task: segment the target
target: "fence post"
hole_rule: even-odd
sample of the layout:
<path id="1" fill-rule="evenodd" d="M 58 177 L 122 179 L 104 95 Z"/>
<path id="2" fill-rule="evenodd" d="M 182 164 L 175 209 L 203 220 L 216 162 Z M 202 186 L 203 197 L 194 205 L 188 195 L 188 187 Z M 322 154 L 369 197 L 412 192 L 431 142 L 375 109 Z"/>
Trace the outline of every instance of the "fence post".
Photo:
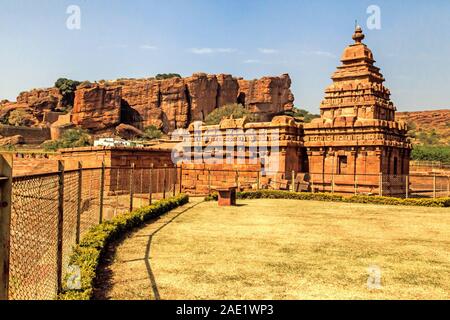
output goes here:
<path id="1" fill-rule="evenodd" d="M 8 300 L 9 278 L 10 244 L 11 209 L 12 185 L 12 175 L 13 159 L 12 154 L 0 155 L 0 190 L 1 194 L 0 219 L 0 300 Z"/>
<path id="2" fill-rule="evenodd" d="M 260 170 L 258 170 L 257 173 L 257 189 L 259 192 L 260 188 Z"/>
<path id="3" fill-rule="evenodd" d="M 380 172 L 379 177 L 379 196 L 383 196 L 383 174 L 384 173 Z"/>
<path id="4" fill-rule="evenodd" d="M 181 165 L 180 164 L 180 168 L 179 173 L 180 171 L 179 175 L 180 173 L 179 182 L 179 192 L 181 195 L 182 191 L 182 180 L 183 170 Z"/>
<path id="5" fill-rule="evenodd" d="M 291 191 L 294 192 L 296 191 L 295 184 L 295 170 L 292 170 L 291 177 L 291 182 L 292 186 L 291 187 Z"/>
<path id="6" fill-rule="evenodd" d="M 176 178 L 177 169 L 176 167 L 174 168 L 175 170 L 172 169 L 171 172 L 172 172 L 171 176 L 174 175 L 173 184 L 173 197 L 175 197 L 176 193 L 176 183 L 177 179 Z"/>
<path id="7" fill-rule="evenodd" d="M 81 219 L 81 214 L 82 194 L 82 170 L 83 170 L 81 162 L 78 162 L 78 179 L 77 200 L 77 211 L 76 232 L 76 244 L 79 244 L 80 240 Z"/>
<path id="8" fill-rule="evenodd" d="M 103 221 L 103 214 L 104 196 L 104 191 L 105 181 L 104 183 L 105 177 L 105 164 L 106 163 L 102 162 L 100 178 L 100 187 L 99 210 L 99 223 L 100 225 Z"/>
<path id="9" fill-rule="evenodd" d="M 436 182 L 436 174 L 434 171 L 433 176 L 433 198 L 436 198 L 437 197 Z"/>
<path id="10" fill-rule="evenodd" d="M 211 171 L 212 170 L 208 169 L 208 195 L 211 195 L 211 191 L 212 187 L 211 186 Z"/>
<path id="11" fill-rule="evenodd" d="M 135 165 L 133 162 L 131 165 L 130 174 L 130 178 L 129 193 L 130 197 L 129 206 L 130 204 L 129 211 L 132 212 L 133 210 L 133 202 L 134 192 L 133 194 L 134 188 L 133 190 L 134 182 L 134 173 Z"/>
<path id="12" fill-rule="evenodd" d="M 62 271 L 63 255 L 63 229 L 64 207 L 64 165 L 63 161 L 59 160 L 58 163 L 58 213 L 57 220 L 58 224 L 57 235 L 57 294 L 61 293 L 62 285 L 62 275 L 63 269 Z"/>
<path id="13" fill-rule="evenodd" d="M 358 195 L 358 181 L 356 173 L 354 176 L 354 194 L 355 196 Z"/>
<path id="14" fill-rule="evenodd" d="M 448 176 L 447 183 L 447 197 L 450 197 L 450 176 Z"/>
<path id="15" fill-rule="evenodd" d="M 153 184 L 153 165 L 152 163 L 150 167 L 149 178 L 149 205 L 152 205 L 152 200 Z"/>
<path id="16" fill-rule="evenodd" d="M 163 199 L 166 199 L 166 195 L 167 181 L 166 177 L 167 175 L 167 164 L 164 165 L 163 174 Z"/>
<path id="17" fill-rule="evenodd" d="M 331 178 L 331 192 L 334 193 L 335 185 L 335 178 L 334 169 L 331 174 L 332 175 Z"/>
<path id="18" fill-rule="evenodd" d="M 406 182 L 406 199 L 410 198 L 409 197 L 409 175 L 406 175 L 405 179 L 406 178 L 405 184 Z"/>
<path id="19" fill-rule="evenodd" d="M 311 192 L 314 193 L 315 193 L 314 189 L 314 185 L 313 176 L 314 175 L 310 174 L 311 188 Z"/>

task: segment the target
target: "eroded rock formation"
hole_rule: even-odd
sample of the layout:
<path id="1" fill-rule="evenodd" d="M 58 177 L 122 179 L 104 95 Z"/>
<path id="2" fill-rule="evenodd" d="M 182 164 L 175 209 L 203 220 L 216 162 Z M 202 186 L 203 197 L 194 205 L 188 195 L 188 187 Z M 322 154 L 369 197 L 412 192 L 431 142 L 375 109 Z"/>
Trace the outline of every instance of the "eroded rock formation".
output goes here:
<path id="1" fill-rule="evenodd" d="M 54 111 L 62 107 L 61 106 L 62 96 L 57 88 L 46 88 L 44 89 L 33 89 L 33 90 L 20 93 L 15 102 L 4 100 L 0 102 L 0 118 L 3 123 L 8 123 L 8 120 L 11 113 L 16 110 L 20 110 L 23 121 L 23 125 L 30 126 L 39 126 L 44 120 L 46 113 Z"/>
<path id="2" fill-rule="evenodd" d="M 264 77 L 258 80 L 250 80 L 239 79 L 239 93 L 238 102 L 246 106 L 250 111 L 259 115 L 261 121 L 269 121 L 274 114 L 293 109 L 294 96 L 290 90 L 291 80 L 288 74 L 285 74 L 280 77 Z"/>
<path id="3" fill-rule="evenodd" d="M 72 122 L 76 125 L 88 130 L 100 131 L 119 124 L 121 116 L 121 87 L 107 87 L 96 84 L 94 85 L 76 89 L 74 105 L 72 112 Z"/>
<path id="4" fill-rule="evenodd" d="M 193 121 L 202 121 L 215 109 L 231 103 L 241 103 L 255 113 L 260 115 L 261 120 L 267 120 L 283 111 L 292 109 L 294 98 L 290 90 L 291 80 L 287 74 L 280 77 L 265 77 L 261 79 L 249 81 L 235 78 L 230 75 L 210 75 L 203 73 L 197 73 L 188 78 L 175 78 L 160 80 L 151 79 L 123 80 L 108 82 L 101 86 L 105 88 L 116 87 L 121 88 L 121 122 L 132 125 L 140 129 L 153 125 L 168 132 L 178 128 L 185 128 Z M 88 96 L 80 95 L 77 90 L 75 105 L 85 105 L 84 99 L 89 99 L 101 104 L 102 97 L 94 98 L 96 92 L 101 95 L 101 91 L 97 90 Z M 73 113 L 78 124 L 84 126 L 82 118 L 92 116 L 79 111 L 81 109 L 74 108 Z M 93 124 L 86 128 L 100 130 L 106 127 L 112 127 L 118 124 L 113 117 L 110 123 L 104 122 L 103 126 L 97 127 Z M 103 106 L 99 105 L 92 110 L 105 110 Z M 86 123 L 91 123 L 93 119 L 86 119 Z"/>

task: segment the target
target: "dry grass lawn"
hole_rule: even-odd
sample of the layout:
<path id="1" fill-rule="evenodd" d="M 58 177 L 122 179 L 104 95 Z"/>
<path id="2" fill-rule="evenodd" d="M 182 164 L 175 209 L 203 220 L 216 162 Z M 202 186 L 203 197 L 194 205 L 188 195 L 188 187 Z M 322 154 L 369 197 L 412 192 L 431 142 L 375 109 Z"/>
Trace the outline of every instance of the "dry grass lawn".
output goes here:
<path id="1" fill-rule="evenodd" d="M 215 202 L 190 204 L 171 213 L 131 235 L 119 245 L 113 263 L 104 271 L 110 274 L 110 287 L 103 290 L 104 297 L 114 299 L 450 299 L 450 209 L 387 206 L 288 200 L 241 200 L 239 207 L 219 208 Z M 368 289 L 368 268 L 373 265 L 381 269 L 381 289 Z"/>

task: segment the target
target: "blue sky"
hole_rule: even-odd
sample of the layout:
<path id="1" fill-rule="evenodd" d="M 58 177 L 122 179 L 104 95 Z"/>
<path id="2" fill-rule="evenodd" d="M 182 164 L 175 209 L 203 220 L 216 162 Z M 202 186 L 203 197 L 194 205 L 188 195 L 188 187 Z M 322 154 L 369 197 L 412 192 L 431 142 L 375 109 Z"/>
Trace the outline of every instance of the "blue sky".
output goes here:
<path id="1" fill-rule="evenodd" d="M 362 26 L 366 35 L 365 43 L 371 48 L 392 92 L 392 98 L 399 110 L 450 108 L 450 0 L 423 1 L 401 0 L 342 1 L 210 0 L 133 0 L 0 0 L 0 98 L 14 100 L 18 93 L 31 88 L 52 86 L 57 77 L 66 77 L 79 80 L 114 79 L 124 77 L 148 77 L 160 73 L 175 72 L 187 77 L 195 72 L 226 73 L 250 79 L 268 75 L 290 74 L 293 81 L 292 88 L 296 98 L 296 106 L 317 112 L 325 89 L 344 49 L 350 43 L 356 18 Z M 381 10 L 381 30 L 368 30 L 366 25 L 368 5 L 377 4 Z M 66 29 L 68 5 L 78 5 L 81 9 L 81 30 Z"/>

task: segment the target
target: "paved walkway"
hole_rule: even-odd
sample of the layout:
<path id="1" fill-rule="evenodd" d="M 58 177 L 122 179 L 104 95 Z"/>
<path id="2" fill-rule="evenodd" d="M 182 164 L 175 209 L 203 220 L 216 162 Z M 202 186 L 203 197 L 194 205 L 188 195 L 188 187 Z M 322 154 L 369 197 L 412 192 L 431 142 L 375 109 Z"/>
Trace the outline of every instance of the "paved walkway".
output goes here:
<path id="1" fill-rule="evenodd" d="M 146 226 L 131 234 L 124 240 L 118 244 L 112 244 L 109 249 L 107 256 L 105 265 L 101 268 L 99 275 L 101 285 L 97 285 L 97 289 L 94 295 L 96 299 L 127 300 L 134 300 L 138 299 L 147 300 L 159 300 L 160 296 L 151 265 L 151 248 L 153 237 L 164 228 L 190 209 L 196 206 L 203 201 L 203 198 L 191 198 L 189 203 L 172 211 L 149 223 Z M 117 245 L 116 251 L 112 248 Z"/>

